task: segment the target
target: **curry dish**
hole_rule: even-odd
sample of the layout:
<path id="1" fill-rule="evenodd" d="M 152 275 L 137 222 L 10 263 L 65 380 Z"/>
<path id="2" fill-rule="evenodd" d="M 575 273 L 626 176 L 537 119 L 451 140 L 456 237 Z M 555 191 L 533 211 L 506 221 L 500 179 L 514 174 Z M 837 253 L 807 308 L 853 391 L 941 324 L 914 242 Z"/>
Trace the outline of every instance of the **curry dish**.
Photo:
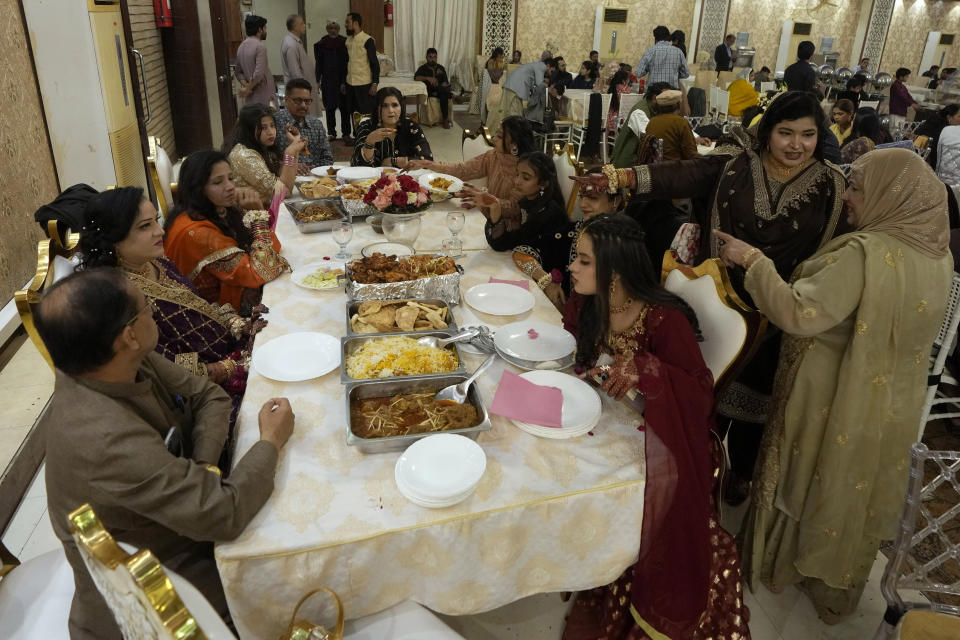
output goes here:
<path id="1" fill-rule="evenodd" d="M 411 256 L 399 258 L 393 255 L 388 256 L 381 253 L 374 253 L 373 255 L 351 262 L 349 267 L 353 281 L 363 284 L 375 284 L 406 281 L 442 275 L 449 275 L 458 272 L 453 258 L 430 254 L 418 254 Z"/>
<path id="2" fill-rule="evenodd" d="M 364 438 L 377 438 L 463 429 L 476 426 L 480 421 L 475 407 L 468 403 L 460 404 L 450 400 L 436 400 L 434 392 L 396 395 L 391 397 L 369 398 L 351 401 L 351 428 L 356 436 Z"/>

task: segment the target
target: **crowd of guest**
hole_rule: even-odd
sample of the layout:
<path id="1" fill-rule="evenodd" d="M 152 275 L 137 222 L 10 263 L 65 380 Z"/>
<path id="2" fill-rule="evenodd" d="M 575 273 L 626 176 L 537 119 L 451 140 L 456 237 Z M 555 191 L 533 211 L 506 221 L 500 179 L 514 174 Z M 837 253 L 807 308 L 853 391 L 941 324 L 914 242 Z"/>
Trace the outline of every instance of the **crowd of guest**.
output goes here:
<path id="1" fill-rule="evenodd" d="M 290 401 L 273 397 L 259 412 L 261 440 L 238 461 L 232 461 L 233 424 L 243 395 L 254 337 L 270 319 L 261 299 L 264 286 L 291 270 L 274 229 L 281 201 L 293 190 L 298 170 L 333 163 L 330 142 L 339 110 L 343 135 L 353 137 L 352 166 L 429 169 L 467 180 L 486 179 L 486 188 L 464 184 L 461 206 L 481 212 L 488 248 L 505 253 L 556 307 L 576 341 L 576 370 L 616 401 L 636 391 L 644 400 L 646 474 L 643 536 L 636 563 L 610 584 L 579 593 L 566 623 L 565 638 L 750 637 L 740 585 L 801 588 L 824 621 L 834 622 L 855 612 L 881 541 L 893 536 L 907 479 L 906 462 L 926 388 L 926 363 L 946 306 L 953 268 L 949 212 L 960 189 L 960 105 L 945 106 L 914 131 L 933 147 L 926 160 L 912 148 L 896 148 L 876 109 L 860 105 L 868 58 L 826 113 L 815 91 L 812 42 L 802 42 L 784 78 L 788 89 L 762 104 L 756 87 L 771 71 L 745 68 L 729 87 L 732 125 L 716 133 L 712 153 L 698 154 L 696 134 L 684 118 L 681 80 L 689 75 L 684 32 L 656 26 L 652 44 L 634 67 L 591 54 L 570 74 L 563 57 L 549 54 L 526 64 L 517 50 L 507 75 L 503 48 L 495 48 L 483 68 L 501 95 L 488 117 L 493 149 L 460 163 L 436 163 L 422 125 L 406 115 L 401 91 L 379 86 L 375 44 L 352 12 L 343 39 L 333 21 L 314 49 L 316 66 L 305 56 L 303 18 L 291 16 L 283 43 L 284 107 L 272 109 L 273 79 L 265 67 L 265 20 L 250 15 L 237 58 L 244 104 L 225 148 L 193 152 L 181 164 L 175 200 L 163 222 L 141 188 L 125 187 L 69 199 L 82 219 L 79 271 L 46 290 L 35 323 L 58 371 L 54 398 L 43 420 L 52 442 L 85 428 L 93 438 L 69 453 L 48 451 L 48 499 L 78 585 L 69 624 L 76 637 L 116 637 L 118 632 L 66 528 L 66 512 L 88 501 L 122 540 L 149 546 L 163 563 L 186 572 L 220 612 L 227 613 L 209 542 L 236 539 L 270 495 L 280 451 L 294 430 Z M 750 362 L 720 390 L 697 345 L 702 331 L 694 309 L 661 286 L 659 260 L 669 248 L 690 265 L 719 257 L 728 267 L 730 287 L 771 324 Z M 534 135 L 568 87 L 611 95 L 606 128 L 614 139 L 611 163 L 577 179 L 568 198 L 551 156 L 538 150 Z M 444 127 L 450 127 L 450 80 L 432 47 L 415 75 L 440 102 Z M 732 505 L 751 499 L 739 546 L 719 522 L 717 495 Z M 907 86 L 911 71 L 901 67 L 891 88 L 889 108 L 894 128 L 915 104 Z M 714 52 L 717 71 L 733 70 L 735 37 L 729 36 Z M 608 118 L 643 78 L 645 92 L 619 123 Z M 725 440 L 731 466 L 721 485 Z M 328 127 L 319 119 L 318 96 L 322 96 Z M 343 111 L 365 114 L 355 126 Z M 923 75 L 937 81 L 943 72 L 933 67 Z"/>

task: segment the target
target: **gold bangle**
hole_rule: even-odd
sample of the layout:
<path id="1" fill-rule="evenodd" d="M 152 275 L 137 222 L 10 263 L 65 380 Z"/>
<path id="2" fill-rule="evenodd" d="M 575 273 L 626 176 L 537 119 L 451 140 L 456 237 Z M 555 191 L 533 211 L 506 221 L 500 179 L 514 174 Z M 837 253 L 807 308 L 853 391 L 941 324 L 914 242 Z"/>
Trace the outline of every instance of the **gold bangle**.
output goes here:
<path id="1" fill-rule="evenodd" d="M 552 284 L 552 276 L 550 273 L 546 273 L 536 280 L 537 285 L 541 290 L 545 290 L 548 285 Z"/>
<path id="2" fill-rule="evenodd" d="M 602 166 L 602 172 L 608 180 L 607 192 L 612 194 L 616 192 L 618 187 L 618 179 L 616 169 L 612 164 L 606 164 Z"/>
<path id="3" fill-rule="evenodd" d="M 762 253 L 760 249 L 754 247 L 747 251 L 742 258 L 741 266 L 747 268 L 753 263 L 748 263 L 751 257 L 757 254 Z"/>
<path id="4" fill-rule="evenodd" d="M 222 472 L 220 468 L 215 465 L 210 464 L 205 466 L 205 470 L 210 471 L 222 477 Z"/>

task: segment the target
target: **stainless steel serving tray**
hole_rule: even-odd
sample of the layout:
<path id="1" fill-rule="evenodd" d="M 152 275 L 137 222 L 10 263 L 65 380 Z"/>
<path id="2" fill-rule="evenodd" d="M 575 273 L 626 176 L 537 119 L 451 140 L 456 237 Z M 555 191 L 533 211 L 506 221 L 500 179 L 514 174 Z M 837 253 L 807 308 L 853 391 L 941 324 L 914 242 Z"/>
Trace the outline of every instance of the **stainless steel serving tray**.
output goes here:
<path id="1" fill-rule="evenodd" d="M 463 270 L 462 266 L 456 264 L 457 270 L 454 274 L 433 276 L 412 280 L 389 283 L 375 283 L 365 284 L 354 281 L 352 277 L 352 271 L 348 262 L 346 269 L 347 283 L 345 289 L 348 298 L 355 301 L 399 299 L 438 299 L 442 300 L 452 307 L 460 303 L 460 281 Z"/>
<path id="2" fill-rule="evenodd" d="M 394 336 L 405 332 L 399 330 L 386 332 L 368 333 L 358 333 L 352 330 L 351 323 L 351 319 L 363 301 L 348 301 L 346 305 L 346 330 L 348 336 Z M 410 298 L 409 300 L 424 304 L 428 304 L 445 307 L 447 310 L 447 328 L 439 331 L 455 332 L 457 328 L 451 308 L 445 301 L 437 299 L 420 299 Z M 424 330 L 418 330 L 410 333 L 424 334 L 438 330 L 434 329 L 426 329 Z M 395 300 L 391 300 L 388 302 L 395 302 Z"/>
<path id="3" fill-rule="evenodd" d="M 314 233 L 332 230 L 336 222 L 349 220 L 349 217 L 340 202 L 339 196 L 325 198 L 286 200 L 285 204 L 294 220 L 300 233 Z M 300 212 L 307 206 L 313 204 L 335 208 L 340 217 L 329 220 L 314 222 L 300 222 L 296 217 L 296 213 Z"/>
<path id="4" fill-rule="evenodd" d="M 350 384 L 371 381 L 409 380 L 457 374 L 467 374 L 464 365 L 463 355 L 456 342 L 447 346 L 446 349 L 453 349 L 458 361 L 458 368 L 450 372 L 443 372 L 410 376 L 398 376 L 386 378 L 357 379 L 348 376 L 346 372 L 346 359 L 368 341 L 393 337 L 409 337 L 413 339 L 417 339 L 429 336 L 434 336 L 442 338 L 449 337 L 452 333 L 448 330 L 442 331 L 418 332 L 399 332 L 384 334 L 372 334 L 348 336 L 341 339 L 341 384 Z"/>
<path id="5" fill-rule="evenodd" d="M 354 434 L 351 416 L 351 400 L 375 397 L 385 397 L 403 393 L 435 392 L 447 386 L 460 383 L 468 377 L 466 373 L 451 373 L 416 379 L 394 379 L 366 381 L 348 385 L 345 393 L 347 424 L 347 446 L 356 446 L 365 453 L 375 453 L 400 450 L 404 449 L 417 440 L 438 432 L 431 432 L 381 438 L 364 438 Z M 489 430 L 491 426 L 489 416 L 477 389 L 477 385 L 472 385 L 468 392 L 468 401 L 475 407 L 481 419 L 480 423 L 473 427 L 442 432 L 463 435 L 475 440 L 480 432 Z"/>

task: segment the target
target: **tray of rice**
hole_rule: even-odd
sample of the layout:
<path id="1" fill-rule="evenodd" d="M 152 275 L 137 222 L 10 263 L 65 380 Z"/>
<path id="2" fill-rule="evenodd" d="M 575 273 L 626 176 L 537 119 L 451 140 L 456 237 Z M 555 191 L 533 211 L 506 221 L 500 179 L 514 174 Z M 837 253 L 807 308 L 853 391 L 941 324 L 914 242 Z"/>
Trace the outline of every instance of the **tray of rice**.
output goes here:
<path id="1" fill-rule="evenodd" d="M 450 308 L 444 301 L 436 299 L 418 300 L 401 299 L 392 300 L 351 301 L 347 303 L 347 335 L 366 335 L 384 333 L 433 331 L 455 331 L 457 327 Z"/>
<path id="2" fill-rule="evenodd" d="M 431 335 L 439 338 L 450 337 L 448 331 L 418 333 L 403 333 L 394 335 L 360 336 L 344 337 L 342 341 L 341 382 L 345 384 L 366 380 L 401 378 L 418 378 L 453 373 L 465 373 L 462 357 L 456 343 L 440 349 L 420 344 L 417 339 Z"/>
<path id="3" fill-rule="evenodd" d="M 370 256 L 348 263 L 346 293 L 351 300 L 435 299 L 444 301 L 448 306 L 454 306 L 460 302 L 460 280 L 462 269 L 449 257 L 433 254 L 419 254 L 401 257 L 375 253 Z"/>
<path id="4" fill-rule="evenodd" d="M 491 429 L 491 422 L 476 385 L 470 386 L 466 402 L 461 405 L 447 401 L 436 402 L 434 395 L 446 386 L 462 383 L 468 377 L 466 373 L 435 376 L 413 380 L 379 380 L 349 384 L 346 390 L 347 445 L 356 447 L 366 453 L 373 453 L 402 450 L 417 440 L 437 432 L 455 433 L 476 439 L 480 433 Z"/>

